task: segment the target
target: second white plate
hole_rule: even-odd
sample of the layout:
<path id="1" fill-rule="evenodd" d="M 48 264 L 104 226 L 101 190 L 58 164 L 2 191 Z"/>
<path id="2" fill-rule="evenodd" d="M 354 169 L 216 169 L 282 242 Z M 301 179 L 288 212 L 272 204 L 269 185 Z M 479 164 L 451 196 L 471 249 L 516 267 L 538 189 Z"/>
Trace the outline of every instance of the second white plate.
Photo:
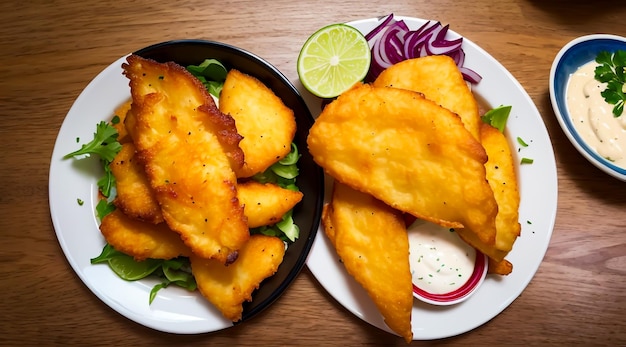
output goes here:
<path id="1" fill-rule="evenodd" d="M 412 315 L 412 327 L 414 340 L 429 340 L 449 337 L 467 332 L 491 320 L 511 304 L 524 290 L 536 273 L 548 248 L 556 216 L 557 200 L 557 177 L 555 160 L 552 145 L 544 123 L 536 107 L 521 85 L 501 64 L 485 51 L 465 37 L 463 47 L 466 54 L 465 65 L 482 75 L 482 81 L 472 87 L 474 92 L 490 106 L 512 105 L 512 111 L 508 121 L 506 133 L 518 162 L 523 157 L 534 159 L 534 163 L 520 165 L 518 170 L 521 201 L 519 212 L 522 231 L 507 259 L 514 264 L 513 274 L 502 277 L 489 275 L 479 290 L 469 299 L 461 304 L 450 306 L 433 306 L 414 300 Z M 345 270 L 324 232 L 320 229 L 306 264 L 321 285 L 344 307 L 363 320 L 385 331 L 392 332 L 385 324 L 381 315 L 365 291 Z M 372 18 L 348 23 L 366 34 L 380 23 L 379 19 Z M 411 30 L 415 30 L 425 23 L 425 19 L 395 16 L 399 20 L 404 20 Z M 320 100 L 309 96 L 305 98 L 314 116 L 320 115 Z M 330 195 L 329 189 L 333 179 L 326 178 L 326 200 Z M 517 141 L 518 136 L 527 143 L 528 147 L 520 147 Z M 458 34 L 450 30 L 447 38 L 457 38 Z"/>

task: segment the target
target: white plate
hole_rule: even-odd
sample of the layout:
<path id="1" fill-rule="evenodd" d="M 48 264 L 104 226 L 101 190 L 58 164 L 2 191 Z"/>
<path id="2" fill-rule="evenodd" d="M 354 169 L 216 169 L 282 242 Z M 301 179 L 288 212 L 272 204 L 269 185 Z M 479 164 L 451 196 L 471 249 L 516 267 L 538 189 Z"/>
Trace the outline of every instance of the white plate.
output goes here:
<path id="1" fill-rule="evenodd" d="M 467 332 L 489 321 L 510 305 L 524 290 L 535 274 L 547 250 L 555 221 L 557 204 L 557 178 L 554 154 L 547 130 L 539 113 L 531 99 L 516 79 L 494 58 L 465 37 L 463 47 L 466 54 L 465 65 L 482 75 L 483 79 L 479 84 L 472 87 L 475 93 L 493 107 L 501 105 L 512 105 L 512 111 L 508 121 L 506 133 L 518 161 L 523 157 L 535 159 L 533 163 L 520 165 L 518 170 L 521 196 L 520 213 L 521 234 L 507 258 L 514 266 L 513 273 L 506 277 L 488 276 L 479 290 L 468 300 L 458 305 L 450 306 L 431 306 L 415 299 L 412 312 L 412 329 L 415 340 L 429 340 L 449 337 Z M 320 229 L 306 264 L 322 286 L 342 305 L 358 317 L 383 330 L 393 333 L 384 323 L 380 314 L 366 292 L 345 270 L 323 231 Z M 378 19 L 373 18 L 348 23 L 365 34 L 377 26 Z M 414 30 L 425 23 L 423 19 L 396 16 L 397 20 L 402 19 Z M 309 96 L 306 100 L 315 117 L 319 115 L 320 101 Z M 516 137 L 522 138 L 529 146 L 521 149 Z M 328 188 L 333 180 L 327 178 L 326 197 L 330 196 Z M 460 35 L 450 30 L 447 37 L 455 38 Z"/>
<path id="2" fill-rule="evenodd" d="M 232 322 L 227 319 L 197 291 L 192 292 L 173 286 L 160 290 L 154 301 L 149 305 L 149 293 L 156 283 L 153 278 L 130 282 L 120 279 L 104 264 L 92 265 L 89 260 L 99 255 L 106 242 L 98 229 L 99 222 L 94 213 L 98 198 L 97 181 L 103 174 L 99 158 L 73 159 L 64 160 L 62 156 L 75 150 L 92 139 L 98 122 L 111 119 L 116 108 L 130 98 L 129 81 L 123 76 L 121 66 L 126 60 L 126 55 L 110 65 L 91 81 L 71 107 L 60 129 L 51 159 L 49 183 L 49 200 L 52 219 L 59 243 L 69 263 L 80 278 L 95 295 L 116 311 L 135 322 L 160 331 L 183 334 L 190 334 L 210 332 L 233 326 Z M 304 102 L 294 86 L 273 66 L 253 54 L 219 42 L 196 40 L 179 40 L 155 44 L 137 51 L 139 55 L 160 61 L 176 61 L 183 65 L 196 64 L 207 57 L 218 59 L 228 68 L 234 68 L 256 77 L 270 87 L 294 113 L 298 127 L 294 139 L 299 148 L 306 148 L 306 135 L 313 120 Z M 302 151 L 298 164 L 301 170 L 298 185 L 305 198 L 295 207 L 293 217 L 300 227 L 300 238 L 290 246 L 277 272 L 252 293 L 252 302 L 244 302 L 241 323 L 251 319 L 278 299 L 293 281 L 303 267 L 317 231 L 322 202 L 320 192 L 323 188 L 323 172 L 314 163 L 309 153 Z M 80 206 L 79 199 L 85 202 Z"/>
<path id="3" fill-rule="evenodd" d="M 146 326 L 166 332 L 189 333 L 203 332 L 222 329 L 234 325 L 225 319 L 217 310 L 198 294 L 173 286 L 159 292 L 158 297 L 150 306 L 148 300 L 150 291 L 155 283 L 148 279 L 132 282 L 125 281 L 116 276 L 107 266 L 95 266 L 90 264 L 90 259 L 100 254 L 105 242 L 98 229 L 99 223 L 94 213 L 98 197 L 97 178 L 101 177 L 102 170 L 97 158 L 92 158 L 81 160 L 63 160 L 62 156 L 79 148 L 81 144 L 91 140 L 97 124 L 100 120 L 107 120 L 111 118 L 115 109 L 130 97 L 127 78 L 122 75 L 121 65 L 127 58 L 122 57 L 102 71 L 82 92 L 69 111 L 61 127 L 51 159 L 49 195 L 51 214 L 57 237 L 69 263 L 80 278 L 98 298 L 126 317 Z M 76 199 L 82 199 L 85 203 L 81 207 Z"/>

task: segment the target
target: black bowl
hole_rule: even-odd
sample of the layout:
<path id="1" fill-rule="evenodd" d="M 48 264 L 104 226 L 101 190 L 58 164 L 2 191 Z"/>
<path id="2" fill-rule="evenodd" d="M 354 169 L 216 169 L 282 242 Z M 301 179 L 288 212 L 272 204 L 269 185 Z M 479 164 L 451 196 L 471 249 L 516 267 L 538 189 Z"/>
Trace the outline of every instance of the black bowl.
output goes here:
<path id="1" fill-rule="evenodd" d="M 252 296 L 252 302 L 245 302 L 242 318 L 237 324 L 247 321 L 274 302 L 294 280 L 304 266 L 318 229 L 323 201 L 324 185 L 324 178 L 322 169 L 314 163 L 312 156 L 307 150 L 306 139 L 314 120 L 303 98 L 289 80 L 273 66 L 259 57 L 244 50 L 222 43 L 199 40 L 177 40 L 156 44 L 139 50 L 133 53 L 162 63 L 172 61 L 184 66 L 197 65 L 207 59 L 217 59 L 228 69 L 235 68 L 242 72 L 255 77 L 269 87 L 289 107 L 294 111 L 297 124 L 297 130 L 294 140 L 301 155 L 298 165 L 300 172 L 296 182 L 299 188 L 304 194 L 302 201 L 295 207 L 293 215 L 294 221 L 300 228 L 300 237 L 288 248 L 283 261 L 275 275 L 265 280 Z"/>

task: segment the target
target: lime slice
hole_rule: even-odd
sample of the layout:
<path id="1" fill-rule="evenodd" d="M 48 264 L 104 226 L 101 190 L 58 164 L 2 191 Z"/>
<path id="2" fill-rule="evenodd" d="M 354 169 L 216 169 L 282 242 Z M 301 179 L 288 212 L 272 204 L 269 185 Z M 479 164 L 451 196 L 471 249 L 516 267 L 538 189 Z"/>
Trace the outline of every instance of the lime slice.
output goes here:
<path id="1" fill-rule="evenodd" d="M 147 259 L 143 261 L 136 261 L 130 256 L 122 255 L 124 256 L 116 256 L 109 259 L 108 262 L 111 269 L 121 278 L 129 281 L 133 281 L 141 279 L 149 275 L 157 269 L 161 265 L 161 261 L 154 259 Z"/>
<path id="2" fill-rule="evenodd" d="M 371 60 L 371 52 L 367 41 L 361 32 L 355 28 L 345 24 L 333 24 L 322 28 L 309 37 L 303 46 L 298 57 L 297 70 L 301 83 L 310 93 L 323 98 L 334 98 L 364 79 L 368 72 Z"/>

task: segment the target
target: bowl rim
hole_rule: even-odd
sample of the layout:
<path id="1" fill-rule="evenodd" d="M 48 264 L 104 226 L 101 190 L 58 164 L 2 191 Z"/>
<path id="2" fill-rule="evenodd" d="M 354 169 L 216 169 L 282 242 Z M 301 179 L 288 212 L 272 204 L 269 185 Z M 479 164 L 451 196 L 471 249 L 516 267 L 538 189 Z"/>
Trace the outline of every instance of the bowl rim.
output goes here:
<path id="1" fill-rule="evenodd" d="M 429 304 L 440 306 L 447 306 L 460 303 L 466 300 L 476 292 L 485 280 L 488 270 L 488 257 L 480 251 L 476 250 L 476 256 L 474 269 L 471 275 L 465 283 L 459 288 L 451 292 L 443 294 L 431 294 L 420 288 L 413 282 L 413 296 L 419 300 Z"/>
<path id="2" fill-rule="evenodd" d="M 575 49 L 580 49 L 581 45 L 588 45 L 592 42 L 600 44 L 606 43 L 623 44 L 626 48 L 626 38 L 621 36 L 610 34 L 590 34 L 577 37 L 571 40 L 560 49 L 553 60 L 550 71 L 549 80 L 549 95 L 553 111 L 561 128 L 568 139 L 580 154 L 584 157 L 592 164 L 607 174 L 621 181 L 626 181 L 626 167 L 620 167 L 600 155 L 587 144 L 582 138 L 574 126 L 564 101 L 560 102 L 563 98 L 558 97 L 559 90 L 565 91 L 567 83 L 567 79 L 565 79 L 565 86 L 559 89 L 556 85 L 557 77 L 563 67 L 564 62 Z"/>

